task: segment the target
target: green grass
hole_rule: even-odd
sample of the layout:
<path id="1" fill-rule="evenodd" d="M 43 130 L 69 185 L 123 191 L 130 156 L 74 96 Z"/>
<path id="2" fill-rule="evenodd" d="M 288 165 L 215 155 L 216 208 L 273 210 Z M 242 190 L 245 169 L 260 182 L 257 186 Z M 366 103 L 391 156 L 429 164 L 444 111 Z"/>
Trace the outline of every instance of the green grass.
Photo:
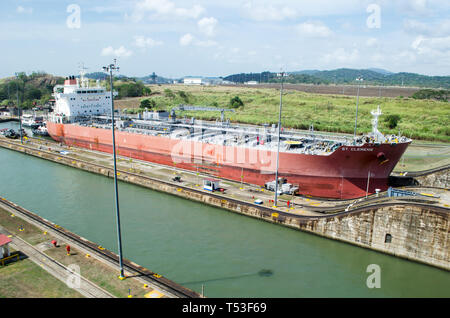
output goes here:
<path id="1" fill-rule="evenodd" d="M 0 297 L 81 297 L 79 293 L 70 289 L 66 285 L 55 278 L 29 260 L 23 260 L 16 263 L 12 263 L 5 267 L 0 266 Z M 65 265 L 76 264 L 80 266 L 81 274 L 84 277 L 118 297 L 127 297 L 129 288 L 135 297 L 143 297 L 149 290 L 142 288 L 143 284 L 134 279 L 127 279 L 122 281 L 117 278 L 119 272 L 92 257 L 88 258 L 80 251 L 72 247 L 71 255 L 67 257 L 64 245 L 59 248 L 51 248 L 43 252 Z M 23 239 L 32 245 L 36 245 L 45 241 L 50 242 L 53 238 L 50 234 L 44 235 L 42 230 L 33 225 L 29 224 L 18 216 L 12 217 L 10 213 L 0 208 L 0 225 L 13 234 Z M 23 226 L 24 231 L 19 231 L 20 226 Z M 43 290 L 42 296 L 38 293 Z"/>
<path id="2" fill-rule="evenodd" d="M 45 251 L 45 253 L 54 259 L 67 266 L 71 264 L 77 264 L 80 268 L 80 274 L 87 279 L 106 290 L 117 297 L 127 298 L 129 288 L 134 297 L 143 297 L 149 290 L 143 288 L 143 284 L 136 280 L 130 278 L 123 280 L 118 279 L 119 270 L 116 270 L 92 257 L 86 258 L 84 253 L 72 247 L 70 256 L 67 256 L 64 248 L 53 248 Z"/>
<path id="3" fill-rule="evenodd" d="M 43 231 L 35 226 L 30 224 L 19 217 L 15 216 L 9 212 L 5 210 L 0 208 L 0 224 L 8 230 L 12 234 L 19 236 L 26 241 L 32 245 L 35 245 L 43 242 L 49 239 L 49 236 L 43 235 Z M 23 231 L 19 231 L 22 226 Z"/>
<path id="4" fill-rule="evenodd" d="M 402 135 L 416 139 L 450 142 L 450 103 L 431 100 L 418 100 L 410 98 L 360 97 L 358 115 L 358 133 L 370 132 L 372 116 L 370 112 L 380 105 L 383 114 L 380 118 L 379 130 L 386 134 L 397 134 L 400 129 Z M 187 103 L 176 93 L 181 90 L 187 93 L 189 104 L 230 108 L 230 99 L 237 95 L 244 103 L 244 107 L 238 108 L 235 113 L 228 112 L 224 113 L 231 121 L 252 124 L 277 123 L 279 107 L 279 90 L 267 88 L 226 87 L 220 86 L 215 87 L 168 85 L 161 86 L 151 86 L 152 94 L 151 98 L 155 100 L 158 109 L 169 109 L 181 103 Z M 342 133 L 353 133 L 355 121 L 356 105 L 356 97 L 335 95 L 315 94 L 290 90 L 284 91 L 282 120 L 285 127 L 301 129 L 308 129 L 312 123 L 315 130 Z M 178 112 L 179 116 L 194 116 L 199 119 L 214 120 L 220 117 L 220 112 L 200 112 Z M 393 129 L 389 129 L 384 119 L 388 114 L 396 114 L 401 116 L 398 126 Z M 163 91 L 168 88 L 175 92 L 175 97 L 168 97 Z M 133 103 L 128 103 L 126 108 L 137 108 L 139 104 L 139 98 Z M 122 102 L 117 101 L 118 106 Z"/>
<path id="5" fill-rule="evenodd" d="M 78 298 L 83 296 L 73 289 L 70 288 L 65 284 L 28 259 L 17 261 L 4 266 L 0 266 L 0 298 Z"/>

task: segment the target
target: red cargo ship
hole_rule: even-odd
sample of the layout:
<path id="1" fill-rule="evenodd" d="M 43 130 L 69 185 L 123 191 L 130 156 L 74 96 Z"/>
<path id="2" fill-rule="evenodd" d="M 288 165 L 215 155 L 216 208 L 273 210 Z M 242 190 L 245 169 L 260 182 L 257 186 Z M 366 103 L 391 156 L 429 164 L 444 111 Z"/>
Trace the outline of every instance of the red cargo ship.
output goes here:
<path id="1" fill-rule="evenodd" d="M 144 119 L 121 118 L 116 123 L 116 148 L 119 155 L 195 171 L 223 178 L 259 185 L 275 179 L 278 138 L 275 127 L 261 127 L 233 126 L 228 123 L 204 123 L 191 119 L 177 119 L 174 112 L 170 113 L 161 112 L 144 112 Z M 354 198 L 373 193 L 378 189 L 386 190 L 388 186 L 388 177 L 412 140 L 405 137 L 385 136 L 378 131 L 377 126 L 381 110 L 371 112 L 374 117 L 372 132 L 363 136 L 351 137 L 319 134 L 312 132 L 283 131 L 280 140 L 279 165 L 278 174 L 290 183 L 298 185 L 300 194 L 322 197 L 345 199 Z M 48 132 L 54 140 L 67 144 L 112 153 L 112 141 L 110 111 L 111 105 L 110 93 L 99 87 L 89 88 L 82 75 L 80 81 L 72 77 L 66 80 L 65 85 L 55 87 L 54 94 L 56 101 L 56 107 L 51 119 L 47 123 Z"/>

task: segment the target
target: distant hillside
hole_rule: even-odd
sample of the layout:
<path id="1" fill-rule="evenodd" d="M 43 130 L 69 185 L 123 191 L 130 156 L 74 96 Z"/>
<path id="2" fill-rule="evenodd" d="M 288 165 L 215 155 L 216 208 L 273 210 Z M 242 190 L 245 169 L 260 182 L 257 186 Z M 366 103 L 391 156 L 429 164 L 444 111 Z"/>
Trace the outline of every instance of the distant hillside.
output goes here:
<path id="1" fill-rule="evenodd" d="M 288 72 L 289 76 L 284 79 L 286 83 L 332 84 L 354 84 L 356 78 L 362 77 L 365 84 L 391 86 L 407 86 L 437 88 L 450 88 L 450 76 L 429 76 L 412 73 L 394 73 L 381 69 L 358 69 L 340 68 L 342 69 L 320 71 L 316 70 L 307 70 L 292 72 Z M 223 79 L 235 82 L 242 83 L 251 80 L 255 80 L 263 83 L 278 82 L 277 74 L 272 72 L 264 72 L 262 73 L 247 73 L 235 74 L 227 76 Z"/>
<path id="2" fill-rule="evenodd" d="M 5 78 L 1 81 L 0 88 L 0 104 L 4 106 L 15 104 L 17 100 L 17 90 L 22 107 L 27 108 L 32 107 L 34 103 L 39 104 L 43 104 L 53 97 L 51 95 L 53 91 L 53 87 L 58 84 L 62 84 L 64 82 L 64 78 L 55 76 L 41 72 L 34 72 L 28 76 L 24 73 L 19 73 L 18 78 L 14 77 Z"/>
<path id="3" fill-rule="evenodd" d="M 300 74 L 313 75 L 321 71 L 319 70 L 303 70 L 301 71 L 289 72 L 289 74 Z"/>
<path id="4" fill-rule="evenodd" d="M 380 73 L 384 75 L 390 75 L 395 73 L 382 69 L 378 68 L 370 68 L 367 70 L 369 70 Z"/>
<path id="5" fill-rule="evenodd" d="M 102 72 L 95 72 L 91 73 L 85 74 L 85 77 L 91 79 L 103 81 L 104 80 L 109 80 L 109 74 Z M 124 75 L 118 74 L 120 75 L 114 75 L 114 77 L 117 81 L 117 79 L 128 81 L 136 81 L 136 79 L 132 77 L 128 77 Z M 75 76 L 78 77 L 80 76 Z"/>
<path id="6" fill-rule="evenodd" d="M 147 84 L 159 84 L 172 83 L 173 81 L 173 80 L 156 75 L 154 72 L 150 75 L 146 76 L 138 78 L 138 79 Z"/>
<path id="7" fill-rule="evenodd" d="M 172 80 L 170 79 L 159 76 L 154 73 L 152 74 L 147 76 L 141 77 L 130 77 L 123 75 L 114 75 L 115 79 L 118 79 L 128 81 L 141 81 L 146 84 L 150 84 L 155 83 L 159 84 L 166 83 L 172 83 Z M 107 73 L 101 72 L 92 72 L 94 73 L 89 73 L 84 76 L 88 78 L 96 80 L 105 80 L 109 78 Z"/>
<path id="8" fill-rule="evenodd" d="M 108 74 L 103 72 L 92 72 L 94 73 L 89 73 L 84 76 L 87 78 L 97 80 L 104 80 L 108 78 Z"/>

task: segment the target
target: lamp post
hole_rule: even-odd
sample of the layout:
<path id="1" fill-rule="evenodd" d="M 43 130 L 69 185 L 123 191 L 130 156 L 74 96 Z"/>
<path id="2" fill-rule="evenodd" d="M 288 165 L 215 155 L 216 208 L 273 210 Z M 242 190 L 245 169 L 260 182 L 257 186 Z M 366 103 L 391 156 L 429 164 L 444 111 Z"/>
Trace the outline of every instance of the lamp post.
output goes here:
<path id="1" fill-rule="evenodd" d="M 354 133 L 354 143 L 356 143 L 356 132 L 357 128 L 358 110 L 359 98 L 360 82 L 364 81 L 362 77 L 358 77 L 360 78 L 356 78 L 356 80 L 358 83 L 357 95 L 356 110 L 355 124 Z"/>
<path id="2" fill-rule="evenodd" d="M 116 157 L 115 134 L 114 108 L 113 83 L 113 76 L 112 74 L 113 70 L 117 71 L 120 69 L 116 65 L 116 61 L 114 58 L 114 64 L 110 64 L 109 66 L 103 67 L 103 70 L 110 73 L 110 78 L 111 100 L 111 107 L 112 129 L 112 142 L 113 150 L 114 172 L 114 182 L 115 196 L 116 218 L 117 226 L 118 242 L 119 262 L 120 270 L 120 274 L 119 278 L 124 280 L 123 258 L 122 253 L 121 230 L 120 221 L 119 204 L 118 191 L 117 174 Z"/>
<path id="3" fill-rule="evenodd" d="M 277 153 L 276 168 L 275 189 L 275 195 L 274 204 L 275 208 L 277 206 L 278 190 L 278 178 L 279 158 L 280 141 L 281 127 L 281 121 L 282 105 L 283 85 L 283 79 L 286 75 L 286 73 L 282 71 L 282 72 L 278 73 L 278 76 L 281 77 L 280 92 L 280 103 L 279 110 L 278 131 L 278 136 Z"/>
<path id="4" fill-rule="evenodd" d="M 21 111 L 19 99 L 19 91 L 18 84 L 16 81 L 16 86 L 17 100 L 17 104 L 19 116 L 19 129 L 21 141 L 21 144 L 23 144 L 23 135 L 22 130 L 21 115 Z M 15 73 L 16 78 L 18 81 L 18 73 Z M 25 87 L 26 86 L 22 87 L 25 88 Z M 25 86 L 25 83 L 24 84 Z"/>

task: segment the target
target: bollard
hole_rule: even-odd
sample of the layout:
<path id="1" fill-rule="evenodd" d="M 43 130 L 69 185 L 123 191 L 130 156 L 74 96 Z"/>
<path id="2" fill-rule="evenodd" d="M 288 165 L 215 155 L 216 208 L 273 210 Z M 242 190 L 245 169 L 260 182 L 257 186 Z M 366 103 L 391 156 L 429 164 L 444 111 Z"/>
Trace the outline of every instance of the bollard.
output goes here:
<path id="1" fill-rule="evenodd" d="M 70 255 L 70 245 L 67 245 L 66 247 L 67 255 Z"/>

